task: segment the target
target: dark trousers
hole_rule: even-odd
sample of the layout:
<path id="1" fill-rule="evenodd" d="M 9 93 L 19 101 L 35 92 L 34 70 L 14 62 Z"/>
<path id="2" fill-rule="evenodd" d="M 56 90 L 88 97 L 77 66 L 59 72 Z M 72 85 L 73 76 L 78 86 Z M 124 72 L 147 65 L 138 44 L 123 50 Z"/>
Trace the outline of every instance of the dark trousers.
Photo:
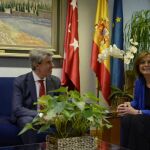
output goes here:
<path id="1" fill-rule="evenodd" d="M 25 144 L 37 143 L 37 136 L 36 138 L 37 131 L 29 130 L 28 131 L 24 133 L 21 135 L 20 135 L 23 142 Z M 20 117 L 17 121 L 18 127 L 19 125 L 20 130 L 22 130 L 25 125 L 25 124 L 30 123 L 33 119 L 33 117 L 27 116 L 23 117 Z"/>
<path id="2" fill-rule="evenodd" d="M 54 125 L 52 127 L 51 125 L 51 129 L 50 127 L 46 132 L 39 133 L 38 135 L 37 131 L 33 130 L 29 130 L 24 133 L 21 135 L 20 135 L 22 140 L 24 144 L 28 144 L 45 142 L 46 138 L 47 133 L 48 134 L 54 136 L 56 133 L 56 129 Z M 22 117 L 17 120 L 17 123 L 20 129 L 21 131 L 25 125 L 25 124 L 30 123 L 33 119 L 33 117 L 27 116 L 23 117 Z"/>
<path id="3" fill-rule="evenodd" d="M 128 148 L 131 150 L 150 150 L 150 116 L 144 115 L 126 115 L 128 116 L 123 116 L 121 119 L 121 146 Z"/>

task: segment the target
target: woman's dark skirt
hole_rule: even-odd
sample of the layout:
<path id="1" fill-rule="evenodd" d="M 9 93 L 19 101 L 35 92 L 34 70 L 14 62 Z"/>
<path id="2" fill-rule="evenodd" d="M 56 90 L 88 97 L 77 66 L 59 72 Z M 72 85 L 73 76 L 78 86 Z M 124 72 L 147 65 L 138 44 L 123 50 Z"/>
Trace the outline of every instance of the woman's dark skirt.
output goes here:
<path id="1" fill-rule="evenodd" d="M 132 150 L 150 150 L 150 116 L 146 115 L 126 115 L 128 116 L 123 116 L 121 119 L 121 146 L 128 148 Z"/>

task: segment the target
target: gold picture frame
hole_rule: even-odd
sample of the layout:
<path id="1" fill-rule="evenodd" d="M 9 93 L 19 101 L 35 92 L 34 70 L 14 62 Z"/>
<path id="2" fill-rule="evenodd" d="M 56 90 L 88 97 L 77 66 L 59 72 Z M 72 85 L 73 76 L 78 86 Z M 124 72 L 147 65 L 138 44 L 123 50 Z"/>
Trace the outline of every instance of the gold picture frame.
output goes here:
<path id="1" fill-rule="evenodd" d="M 31 0 L 7 0 L 3 1 L 1 0 L 0 15 L 0 57 L 28 57 L 29 55 L 29 51 L 31 50 L 35 50 L 40 48 L 45 49 L 47 49 L 54 52 L 56 58 L 61 58 L 62 54 L 63 54 L 62 50 L 63 45 L 64 27 L 65 8 L 64 6 L 65 0 L 37 0 L 39 1 Z"/>

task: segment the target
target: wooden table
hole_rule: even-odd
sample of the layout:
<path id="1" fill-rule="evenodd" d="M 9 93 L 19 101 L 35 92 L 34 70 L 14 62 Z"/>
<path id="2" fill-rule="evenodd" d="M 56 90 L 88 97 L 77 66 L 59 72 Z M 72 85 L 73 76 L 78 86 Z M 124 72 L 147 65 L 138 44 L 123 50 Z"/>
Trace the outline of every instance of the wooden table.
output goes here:
<path id="1" fill-rule="evenodd" d="M 109 129 L 105 128 L 104 128 L 102 132 L 100 131 L 95 130 L 91 130 L 91 135 L 96 136 L 97 136 L 103 140 L 104 141 L 114 144 L 120 145 L 120 117 L 115 114 L 112 114 L 112 115 L 108 117 L 108 120 L 112 126 L 113 127 Z"/>
<path id="2" fill-rule="evenodd" d="M 113 144 L 118 144 L 116 145 L 120 144 L 120 117 L 119 117 L 115 116 L 117 117 L 111 117 L 108 119 L 110 122 L 112 126 L 112 128 L 108 129 L 104 128 L 103 132 L 102 133 L 102 140 L 106 141 Z"/>

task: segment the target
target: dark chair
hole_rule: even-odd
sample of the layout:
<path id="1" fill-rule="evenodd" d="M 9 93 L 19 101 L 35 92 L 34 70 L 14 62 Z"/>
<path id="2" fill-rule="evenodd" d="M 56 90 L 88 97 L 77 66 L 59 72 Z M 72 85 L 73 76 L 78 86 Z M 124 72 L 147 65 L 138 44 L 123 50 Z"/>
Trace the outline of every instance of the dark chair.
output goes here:
<path id="1" fill-rule="evenodd" d="M 18 145 L 23 144 L 20 137 L 18 136 L 19 130 L 16 124 L 12 123 L 10 118 L 11 114 L 12 99 L 13 91 L 13 85 L 14 77 L 0 77 L 0 147 L 3 146 Z M 41 142 L 45 140 L 45 134 L 38 134 L 37 137 L 38 137 L 38 141 Z"/>
<path id="2" fill-rule="evenodd" d="M 11 108 L 13 88 L 13 84 L 14 78 L 12 77 L 0 77 L 0 146 L 4 146 L 13 145 L 21 144 L 22 143 L 20 137 L 18 136 L 17 135 L 19 131 L 19 130 L 16 125 L 11 123 L 10 117 L 11 113 Z"/>

